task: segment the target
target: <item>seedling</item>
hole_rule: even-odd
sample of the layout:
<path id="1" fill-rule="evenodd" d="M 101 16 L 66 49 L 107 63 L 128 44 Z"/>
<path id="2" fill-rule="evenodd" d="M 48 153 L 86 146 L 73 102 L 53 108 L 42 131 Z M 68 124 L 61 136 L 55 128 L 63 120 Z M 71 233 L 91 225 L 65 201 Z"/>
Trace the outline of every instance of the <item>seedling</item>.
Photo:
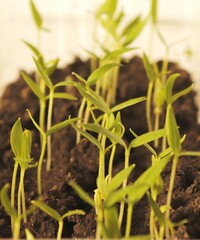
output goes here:
<path id="1" fill-rule="evenodd" d="M 38 163 L 37 175 L 38 189 L 38 194 L 41 195 L 42 193 L 42 183 L 41 179 L 42 171 L 42 166 L 45 154 L 47 142 L 48 135 L 49 136 L 58 131 L 64 128 L 72 122 L 78 120 L 78 118 L 74 118 L 69 121 L 70 120 L 65 120 L 55 125 L 50 128 L 45 132 L 43 131 L 34 119 L 29 110 L 27 110 L 29 116 L 34 125 L 41 135 L 42 137 L 42 146 L 40 155 Z"/>
<path id="2" fill-rule="evenodd" d="M 75 99 L 77 98 L 70 94 L 62 92 L 62 93 L 55 92 L 56 88 L 63 86 L 71 85 L 73 84 L 68 81 L 63 81 L 54 85 L 46 72 L 38 60 L 34 59 L 37 69 L 41 79 L 44 83 L 49 89 L 49 93 L 50 94 L 46 95 L 41 91 L 39 86 L 35 83 L 35 81 L 30 78 L 26 73 L 22 73 L 22 75 L 24 79 L 38 98 L 39 98 L 40 102 L 43 102 L 45 106 L 46 105 L 45 103 L 48 98 L 49 102 L 48 105 L 47 124 L 47 130 L 51 128 L 52 123 L 53 103 L 54 98 L 63 98 L 69 100 L 77 100 Z M 48 156 L 47 157 L 47 161 L 46 170 L 49 171 L 51 166 L 51 139 L 51 135 L 49 135 L 47 139 L 47 152 Z M 40 131 L 42 139 L 42 132 L 45 129 L 40 126 L 41 131 Z"/>
<path id="3" fill-rule="evenodd" d="M 61 240 L 62 236 L 63 227 L 63 223 L 64 219 L 70 216 L 78 214 L 79 215 L 83 215 L 86 213 L 82 210 L 80 210 L 78 209 L 69 211 L 66 213 L 62 215 L 61 215 L 55 210 L 44 203 L 43 203 L 40 201 L 33 200 L 32 203 L 50 216 L 56 220 L 57 220 L 59 225 L 57 235 L 57 240 Z"/>
<path id="4" fill-rule="evenodd" d="M 120 65 L 122 55 L 136 48 L 129 47 L 132 42 L 138 37 L 147 23 L 148 17 L 142 19 L 138 16 L 130 21 L 123 27 L 123 20 L 125 15 L 123 11 L 117 12 L 118 0 L 105 0 L 101 6 L 97 10 L 95 16 L 95 31 L 99 25 L 104 33 L 104 39 L 99 40 L 100 36 L 95 36 L 96 31 L 94 35 L 95 40 L 98 39 L 98 44 L 103 53 L 103 57 L 98 57 L 97 54 L 90 51 L 86 51 L 91 55 L 91 59 L 96 61 L 98 58 L 100 63 L 96 64 L 97 63 L 90 64 L 93 66 L 101 66 L 105 64 L 111 63 L 115 63 Z M 116 92 L 118 83 L 119 67 L 111 69 L 107 74 L 105 74 L 102 78 L 97 84 L 96 89 L 97 93 L 101 95 L 106 101 L 109 106 L 113 106 L 116 101 Z"/>
<path id="5" fill-rule="evenodd" d="M 36 164 L 31 164 L 32 160 L 31 156 L 30 155 L 31 152 L 32 138 L 31 132 L 28 130 L 24 130 L 23 132 L 20 119 L 19 117 L 18 119 L 13 126 L 11 133 L 10 139 L 11 145 L 12 150 L 15 156 L 14 158 L 15 162 L 12 181 L 11 200 L 11 204 L 14 209 L 15 205 L 15 198 L 16 178 L 17 174 L 18 166 L 20 166 L 20 178 L 18 190 L 18 199 L 17 203 L 18 213 L 18 217 L 19 219 L 22 213 L 24 220 L 25 223 L 27 220 L 26 213 L 25 198 L 24 181 L 25 173 L 28 168 L 36 167 L 38 165 Z"/>

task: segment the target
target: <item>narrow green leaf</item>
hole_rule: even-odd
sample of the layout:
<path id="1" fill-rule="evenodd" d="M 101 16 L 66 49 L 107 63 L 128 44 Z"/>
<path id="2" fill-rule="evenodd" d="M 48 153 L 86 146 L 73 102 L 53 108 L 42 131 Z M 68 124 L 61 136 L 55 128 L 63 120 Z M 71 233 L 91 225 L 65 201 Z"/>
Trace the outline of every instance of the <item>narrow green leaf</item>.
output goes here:
<path id="1" fill-rule="evenodd" d="M 124 181 L 124 180 L 128 178 L 128 177 L 135 167 L 135 164 L 132 164 L 132 165 L 122 170 L 113 177 L 109 183 L 107 187 L 108 194 L 109 193 L 110 193 L 120 187 L 120 186 Z"/>
<path id="2" fill-rule="evenodd" d="M 76 191 L 80 198 L 93 207 L 94 207 L 94 202 L 92 198 L 79 186 L 73 181 L 70 181 L 69 185 Z"/>
<path id="3" fill-rule="evenodd" d="M 143 145 L 157 158 L 157 154 L 155 150 L 148 144 L 147 143 Z M 134 133 L 132 129 L 130 129 L 130 131 L 133 135 L 135 137 L 139 137 L 135 132 Z M 130 145 L 130 147 L 131 147 L 131 146 Z"/>
<path id="4" fill-rule="evenodd" d="M 106 208 L 104 211 L 104 217 L 103 232 L 103 239 L 120 239 L 121 234 L 118 222 L 118 211 L 116 206 L 112 206 L 111 208 Z"/>
<path id="5" fill-rule="evenodd" d="M 54 59 L 50 61 L 45 64 L 47 68 L 46 73 L 47 71 L 48 76 L 49 76 L 54 72 L 58 65 L 59 59 L 60 58 L 55 58 L 57 59 Z"/>
<path id="6" fill-rule="evenodd" d="M 146 97 L 140 97 L 132 99 L 131 99 L 119 104 L 115 106 L 111 109 L 111 112 L 114 112 L 119 111 L 125 108 L 136 104 L 146 100 Z"/>
<path id="7" fill-rule="evenodd" d="M 121 201 L 126 197 L 128 197 L 128 202 L 130 202 L 133 204 L 137 203 L 144 195 L 150 187 L 151 186 L 156 182 L 158 177 L 165 167 L 169 161 L 171 156 L 167 156 L 162 159 L 163 160 L 157 162 L 146 170 L 133 184 L 129 185 L 125 188 L 123 188 L 113 192 L 108 197 L 105 202 L 105 206 L 108 207 L 112 206 L 116 203 Z"/>
<path id="8" fill-rule="evenodd" d="M 72 127 L 78 132 L 86 138 L 92 143 L 97 146 L 100 151 L 103 151 L 102 147 L 98 140 L 91 135 L 85 131 L 76 126 L 72 121 L 71 123 Z"/>
<path id="9" fill-rule="evenodd" d="M 65 81 L 62 81 L 54 85 L 54 88 L 65 86 L 75 86 L 75 82 L 67 80 L 63 80 Z"/>
<path id="10" fill-rule="evenodd" d="M 45 84 L 50 88 L 48 89 L 52 89 L 53 87 L 52 81 L 50 79 L 47 73 L 42 66 L 39 61 L 34 58 L 33 59 L 38 70 L 38 72 L 40 75 Z"/>
<path id="11" fill-rule="evenodd" d="M 40 51 L 34 46 L 30 43 L 24 40 L 22 40 L 23 43 L 29 47 L 36 57 L 37 55 L 38 58 L 42 57 L 42 55 Z"/>
<path id="12" fill-rule="evenodd" d="M 41 128 L 36 122 L 32 116 L 29 110 L 27 108 L 26 112 L 27 111 L 29 116 L 35 127 L 36 127 L 43 137 L 44 139 L 46 136 L 45 132 L 41 129 Z"/>
<path id="13" fill-rule="evenodd" d="M 128 23 L 124 28 L 121 34 L 121 37 L 125 36 L 131 32 L 132 30 L 138 23 L 141 19 L 141 16 L 139 15 L 137 16 L 129 22 Z"/>
<path id="14" fill-rule="evenodd" d="M 151 65 L 149 60 L 146 54 L 143 52 L 143 62 L 146 73 L 149 80 L 153 82 L 155 80 L 155 76 L 153 68 Z"/>
<path id="15" fill-rule="evenodd" d="M 31 203 L 39 208 L 44 212 L 46 213 L 51 217 L 58 221 L 61 219 L 61 215 L 55 210 L 49 206 L 39 201 L 35 200 L 31 201 Z"/>
<path id="16" fill-rule="evenodd" d="M 102 97 L 96 94 L 93 90 L 85 88 L 85 87 L 80 84 L 76 84 L 76 86 L 81 95 L 89 101 L 100 110 L 106 113 L 108 113 L 110 110 L 107 104 Z"/>
<path id="17" fill-rule="evenodd" d="M 124 53 L 137 49 L 138 48 L 128 48 L 122 47 L 122 48 L 109 52 L 106 54 L 105 59 L 114 59 L 119 57 Z"/>
<path id="18" fill-rule="evenodd" d="M 33 1 L 34 0 L 31 0 L 29 1 L 32 14 L 34 22 L 35 22 L 36 26 L 40 29 L 42 28 L 42 19 L 39 12 L 36 7 Z"/>
<path id="19" fill-rule="evenodd" d="M 165 224 L 165 218 L 159 207 L 155 201 L 154 201 L 149 192 L 147 192 L 147 195 L 149 203 L 155 214 L 155 215 L 157 218 L 160 225 L 161 226 L 163 226 L 164 228 Z"/>
<path id="20" fill-rule="evenodd" d="M 10 186 L 9 184 L 5 184 L 3 188 L 1 189 L 0 193 L 1 203 L 5 210 L 7 214 L 11 217 L 16 218 L 17 216 L 16 210 L 12 207 L 10 200 L 8 197 L 8 196 L 7 192 Z"/>
<path id="21" fill-rule="evenodd" d="M 109 63 L 111 64 L 106 64 L 101 66 L 93 71 L 88 78 L 87 81 L 86 85 L 90 87 L 91 86 L 95 84 L 106 72 L 115 67 L 119 67 L 119 64 L 113 63 Z"/>
<path id="22" fill-rule="evenodd" d="M 22 72 L 21 73 L 21 74 L 23 78 L 26 82 L 33 92 L 38 98 L 38 99 L 43 100 L 45 99 L 45 97 L 43 93 L 41 91 L 39 87 L 35 82 L 35 81 L 32 80 L 26 73 Z"/>
<path id="23" fill-rule="evenodd" d="M 106 0 L 100 7 L 97 11 L 96 14 L 97 19 L 99 17 L 103 14 L 107 14 L 108 15 L 112 18 L 113 14 L 114 15 L 117 5 L 117 0 Z"/>
<path id="24" fill-rule="evenodd" d="M 126 144 L 122 138 L 108 130 L 97 124 L 93 124 L 87 123 L 89 124 L 83 124 L 83 127 L 86 128 L 86 129 L 94 132 L 103 134 L 105 136 L 110 139 L 110 140 L 120 144 L 121 145 L 125 147 L 126 147 Z"/>
<path id="25" fill-rule="evenodd" d="M 166 94 L 166 101 L 169 103 L 172 96 L 172 92 L 175 80 L 181 75 L 177 73 L 176 73 L 172 75 L 167 79 L 166 83 L 165 92 L 166 90 L 165 96 Z"/>
<path id="26" fill-rule="evenodd" d="M 73 122 L 77 121 L 79 118 L 71 118 L 66 120 L 65 120 L 53 126 L 46 131 L 46 136 L 52 135 L 54 133 L 64 128 L 68 125 L 72 123 Z"/>
<path id="27" fill-rule="evenodd" d="M 131 148 L 136 147 L 138 147 L 146 144 L 150 142 L 165 136 L 166 134 L 166 130 L 164 129 L 158 129 L 160 130 L 151 131 L 141 135 L 137 137 L 131 141 L 130 146 Z"/>
<path id="28" fill-rule="evenodd" d="M 185 95 L 191 91 L 193 89 L 194 85 L 195 84 L 191 84 L 190 86 L 183 90 L 175 94 L 171 97 L 170 101 L 171 105 L 173 103 L 179 98 Z"/>
<path id="29" fill-rule="evenodd" d="M 31 151 L 32 143 L 32 134 L 30 130 L 25 130 L 23 133 L 23 140 L 24 138 L 23 144 L 24 142 L 23 146 L 24 152 L 23 150 L 25 158 L 28 158 L 29 159 Z"/>
<path id="30" fill-rule="evenodd" d="M 148 18 L 147 16 L 144 20 L 140 20 L 140 19 L 136 22 L 135 22 L 133 27 L 129 26 L 129 29 L 131 30 L 127 31 L 127 33 L 122 37 L 124 38 L 123 42 L 123 46 L 126 46 L 132 43 L 139 35 L 145 26 L 147 22 Z"/>
<path id="31" fill-rule="evenodd" d="M 179 154 L 181 150 L 180 134 L 178 129 L 176 121 L 173 110 L 171 104 L 169 104 L 167 108 L 166 118 L 166 122 L 165 126 L 166 130 L 168 143 L 171 148 L 174 152 L 175 154 Z"/>
<path id="32" fill-rule="evenodd" d="M 88 50 L 81 46 L 81 48 L 93 58 L 98 59 L 100 58 L 93 52 L 89 50 Z"/>
<path id="33" fill-rule="evenodd" d="M 11 148 L 16 158 L 18 158 L 22 155 L 23 151 L 23 145 L 22 147 L 23 137 L 23 132 L 21 124 L 21 121 L 19 117 L 14 124 L 11 130 L 10 137 Z"/>
<path id="34" fill-rule="evenodd" d="M 61 219 L 63 219 L 70 216 L 75 215 L 85 215 L 85 212 L 82 210 L 77 209 L 75 210 L 71 210 L 66 213 L 65 214 L 61 216 Z"/>
<path id="35" fill-rule="evenodd" d="M 84 83 L 85 86 L 87 83 L 85 79 L 78 74 L 74 72 L 72 72 L 72 76 L 73 75 L 79 80 L 83 83 Z"/>
<path id="36" fill-rule="evenodd" d="M 72 100 L 77 100 L 77 98 L 71 94 L 67 93 L 55 92 L 53 94 L 53 98 L 61 99 Z M 48 99 L 49 99 L 49 95 L 45 98 Z"/>

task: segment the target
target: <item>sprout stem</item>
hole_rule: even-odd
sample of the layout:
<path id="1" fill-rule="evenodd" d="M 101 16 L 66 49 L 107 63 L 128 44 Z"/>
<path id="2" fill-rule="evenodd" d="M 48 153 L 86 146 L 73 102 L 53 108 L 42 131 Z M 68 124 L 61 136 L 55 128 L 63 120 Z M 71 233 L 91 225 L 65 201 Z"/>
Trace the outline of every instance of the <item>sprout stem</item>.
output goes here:
<path id="1" fill-rule="evenodd" d="M 169 186 L 167 198 L 167 203 L 166 218 L 169 219 L 170 215 L 170 213 L 171 203 L 173 190 L 175 178 L 177 166 L 179 157 L 178 154 L 175 154 L 173 160 L 171 174 Z M 166 237 L 168 240 L 169 236 L 169 228 L 170 227 L 166 226 Z"/>
<path id="2" fill-rule="evenodd" d="M 51 128 L 52 122 L 53 105 L 53 98 L 54 90 L 53 87 L 50 91 L 49 98 L 48 113 L 47 126 L 47 130 Z M 47 163 L 46 168 L 47 172 L 50 170 L 51 166 L 52 148 L 51 150 L 51 136 L 50 134 L 47 138 Z"/>
<path id="3" fill-rule="evenodd" d="M 151 105 L 152 97 L 153 85 L 153 81 L 150 81 L 148 87 L 147 97 L 146 106 L 146 116 L 147 120 L 148 130 L 151 131 L 153 130 L 152 126 L 151 113 Z"/>
<path id="4" fill-rule="evenodd" d="M 42 147 L 40 156 L 38 166 L 37 178 L 38 184 L 38 194 L 41 195 L 42 193 L 41 179 L 42 171 L 42 165 L 46 149 L 47 139 L 46 141 L 46 136 L 42 136 L 43 140 L 42 141 Z"/>
<path id="5" fill-rule="evenodd" d="M 62 236 L 63 226 L 63 220 L 64 219 L 58 221 L 58 223 L 59 225 L 57 235 L 57 240 L 61 240 Z"/>
<path id="6" fill-rule="evenodd" d="M 131 229 L 132 218 L 133 210 L 133 205 L 134 204 L 130 203 L 128 205 L 127 215 L 126 226 L 125 234 L 125 238 L 129 238 L 130 237 Z"/>
<path id="7" fill-rule="evenodd" d="M 17 160 L 15 162 L 12 178 L 12 182 L 11 191 L 11 205 L 14 209 L 15 207 L 15 194 L 16 182 L 17 172 L 19 164 Z M 13 227 L 14 221 L 13 217 L 11 215 L 11 220 L 12 230 L 13 232 Z"/>

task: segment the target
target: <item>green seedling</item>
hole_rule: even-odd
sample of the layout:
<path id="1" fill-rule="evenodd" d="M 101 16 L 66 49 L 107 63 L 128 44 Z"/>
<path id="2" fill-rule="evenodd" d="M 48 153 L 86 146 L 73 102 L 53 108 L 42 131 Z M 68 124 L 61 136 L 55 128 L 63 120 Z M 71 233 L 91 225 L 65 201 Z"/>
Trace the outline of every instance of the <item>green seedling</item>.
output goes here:
<path id="1" fill-rule="evenodd" d="M 52 123 L 53 105 L 54 98 L 61 98 L 69 100 L 76 100 L 76 98 L 72 95 L 68 93 L 61 92 L 61 93 L 55 91 L 58 87 L 71 85 L 73 84 L 68 81 L 63 81 L 58 83 L 54 85 L 53 84 L 49 76 L 40 63 L 40 62 L 35 59 L 34 60 L 34 61 L 41 79 L 45 85 L 49 90 L 49 94 L 47 95 L 46 95 L 41 91 L 39 86 L 35 83 L 35 81 L 30 78 L 27 74 L 23 73 L 22 74 L 23 77 L 26 82 L 32 90 L 34 93 L 43 104 L 44 108 L 46 104 L 45 101 L 49 100 L 48 106 L 47 121 L 47 130 L 51 128 Z M 47 161 L 46 170 L 49 171 L 51 166 L 51 157 L 52 153 L 51 144 L 51 135 L 49 135 L 47 139 Z M 44 127 L 40 127 L 44 132 Z M 42 137 L 42 132 L 40 130 L 41 135 L 41 139 Z"/>
<path id="2" fill-rule="evenodd" d="M 42 166 L 45 155 L 47 143 L 47 138 L 54 133 L 64 128 L 72 122 L 74 122 L 78 120 L 78 118 L 73 118 L 69 120 L 65 120 L 55 125 L 50 128 L 45 132 L 43 131 L 34 119 L 29 110 L 27 110 L 29 116 L 34 125 L 41 135 L 42 137 L 42 146 L 40 155 L 38 163 L 37 175 L 38 189 L 38 194 L 41 195 L 42 193 L 42 183 L 41 179 L 42 173 Z"/>
<path id="3" fill-rule="evenodd" d="M 95 31 L 97 30 L 99 26 L 103 30 L 104 36 L 103 41 L 99 40 L 99 36 L 95 36 L 95 32 L 94 33 L 94 40 L 98 39 L 98 44 L 100 48 L 103 53 L 103 57 L 99 57 L 94 53 L 90 51 L 86 51 L 90 54 L 93 61 L 92 66 L 101 66 L 105 64 L 111 63 L 115 63 L 120 65 L 121 59 L 123 54 L 130 51 L 134 49 L 134 48 L 128 46 L 140 35 L 147 22 L 148 17 L 143 19 L 139 16 L 138 16 L 124 25 L 123 20 L 125 15 L 122 10 L 118 12 L 118 0 L 105 0 L 102 5 L 98 8 L 95 14 Z M 101 80 L 97 83 L 96 88 L 97 93 L 103 97 L 106 101 L 109 106 L 114 106 L 116 99 L 116 92 L 118 83 L 119 67 L 111 69 L 108 73 L 103 76 Z M 100 60 L 97 65 L 96 60 Z M 94 70 L 94 67 L 91 69 Z"/>
<path id="4" fill-rule="evenodd" d="M 171 202 L 173 189 L 176 172 L 178 161 L 181 154 L 182 148 L 181 140 L 179 130 L 176 121 L 175 115 L 173 111 L 172 104 L 180 97 L 186 94 L 192 90 L 193 84 L 187 88 L 173 95 L 172 93 L 173 87 L 175 81 L 179 75 L 178 74 L 174 74 L 168 79 L 166 84 L 165 93 L 167 104 L 167 109 L 165 126 L 167 134 L 167 140 L 170 147 L 173 151 L 174 155 L 172 165 L 171 176 L 170 180 L 166 206 L 167 206 L 166 214 L 166 218 L 169 219 L 170 213 Z M 169 229 L 167 226 L 166 231 L 166 236 L 168 239 L 169 235 Z"/>
<path id="5" fill-rule="evenodd" d="M 83 124 L 84 129 L 97 133 L 102 135 L 101 141 L 95 138 L 87 132 L 78 127 L 74 123 L 70 123 L 75 130 L 80 132 L 81 134 L 98 147 L 99 151 L 99 171 L 97 179 L 97 190 L 95 190 L 95 197 L 94 204 L 96 209 L 96 206 L 98 210 L 96 210 L 97 213 L 98 222 L 102 222 L 104 214 L 102 211 L 103 203 L 105 201 L 106 191 L 105 185 L 112 181 L 112 175 L 107 177 L 105 175 L 105 153 L 110 147 L 110 146 L 106 147 L 106 139 L 109 139 L 111 141 L 111 147 L 117 144 L 119 144 L 123 146 L 125 150 L 125 154 L 124 169 L 127 169 L 129 166 L 129 161 L 130 153 L 132 148 L 140 146 L 161 137 L 165 136 L 165 130 L 163 129 L 153 132 L 147 133 L 138 137 L 131 142 L 129 146 L 125 143 L 122 137 L 124 131 L 120 122 L 117 123 L 113 120 L 114 124 L 109 125 L 109 129 L 102 126 L 97 123 L 98 122 L 93 123 Z M 124 201 L 122 201 L 118 218 L 118 224 L 120 228 L 124 213 Z M 98 237 L 102 234 L 103 228 L 100 224 L 99 228 L 101 229 L 97 229 L 97 233 Z M 122 188 L 125 189 L 127 185 L 127 179 L 122 179 Z M 123 104 L 120 106 L 116 106 L 110 110 L 114 112 L 120 110 Z M 116 125 L 120 126 L 121 130 L 116 131 Z M 130 213 L 127 217 L 129 223 L 131 222 Z M 130 232 L 130 225 L 127 229 L 127 236 Z M 109 205 L 110 208 L 113 205 Z M 100 216 L 98 216 L 98 213 L 100 213 Z M 120 120 L 120 118 L 117 119 Z M 109 115 L 104 115 L 107 116 Z"/>
<path id="6" fill-rule="evenodd" d="M 14 168 L 12 181 L 11 198 L 11 202 L 13 209 L 15 206 L 15 196 L 16 180 L 18 168 L 19 165 L 20 167 L 20 178 L 18 190 L 18 199 L 17 203 L 18 211 L 18 217 L 19 219 L 22 213 L 24 220 L 25 223 L 27 219 L 26 214 L 25 196 L 24 183 L 24 181 L 25 173 L 28 168 L 36 167 L 38 165 L 36 164 L 31 164 L 32 160 L 31 156 L 30 155 L 31 151 L 32 139 L 32 135 L 30 131 L 28 130 L 24 130 L 23 132 L 20 119 L 19 117 L 12 128 L 10 138 L 11 148 L 14 154 L 15 165 Z"/>
<path id="7" fill-rule="evenodd" d="M 29 0 L 29 3 L 32 16 L 33 20 L 37 30 L 37 44 L 38 48 L 40 45 L 40 41 L 41 37 L 40 36 L 42 31 L 49 31 L 48 29 L 43 27 L 43 21 L 42 17 L 35 4 L 33 0 Z"/>
<path id="8" fill-rule="evenodd" d="M 69 211 L 66 213 L 62 215 L 61 215 L 55 210 L 49 206 L 45 204 L 40 201 L 37 201 L 35 200 L 31 202 L 36 206 L 53 218 L 57 221 L 58 221 L 58 226 L 59 224 L 57 235 L 57 240 L 60 240 L 62 238 L 63 224 L 64 219 L 70 216 L 78 214 L 79 215 L 83 215 L 86 213 L 82 210 L 80 210 L 78 209 Z"/>

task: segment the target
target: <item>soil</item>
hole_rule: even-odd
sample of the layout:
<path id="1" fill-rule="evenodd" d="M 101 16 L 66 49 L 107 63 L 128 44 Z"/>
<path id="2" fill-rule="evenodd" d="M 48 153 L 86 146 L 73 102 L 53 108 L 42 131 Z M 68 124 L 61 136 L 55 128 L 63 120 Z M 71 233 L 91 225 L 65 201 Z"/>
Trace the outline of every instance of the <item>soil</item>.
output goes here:
<path id="1" fill-rule="evenodd" d="M 50 172 L 45 171 L 45 161 L 42 176 L 43 199 L 45 203 L 54 208 L 61 214 L 76 208 L 82 209 L 86 212 L 86 216 L 73 216 L 66 219 L 64 223 L 63 238 L 87 238 L 95 236 L 95 214 L 94 209 L 80 199 L 68 183 L 72 178 L 92 197 L 96 186 L 96 180 L 98 169 L 98 152 L 95 146 L 83 137 L 76 146 L 75 137 L 75 131 L 69 126 L 54 134 L 52 138 L 53 153 L 52 160 L 52 166 Z M 17 81 L 7 86 L 1 99 L 0 116 L 0 189 L 7 183 L 11 183 L 11 179 L 14 162 L 9 141 L 11 127 L 20 115 L 23 127 L 32 130 L 33 138 L 32 156 L 36 162 L 40 154 L 39 136 L 28 116 L 26 111 L 27 107 L 37 121 L 39 109 L 38 100 L 20 76 Z M 175 229 L 175 237 L 182 239 L 200 239 L 200 157 L 181 157 L 178 166 L 173 194 L 171 219 L 174 223 L 183 219 L 188 219 L 188 223 Z M 183 150 L 200 151 L 200 126 L 197 121 L 198 110 L 195 103 L 195 94 L 194 90 L 173 104 L 181 134 L 187 134 L 186 139 L 183 144 Z M 128 63 L 124 62 L 120 70 L 119 85 L 117 92 L 117 103 L 130 99 L 146 95 L 148 82 L 141 58 L 135 55 Z M 27 227 L 36 238 L 55 238 L 58 226 L 54 220 L 37 208 L 33 213 L 28 216 L 28 223 L 22 226 L 21 237 L 25 237 L 23 228 Z M 132 128 L 138 135 L 147 132 L 147 126 L 145 116 L 145 104 L 144 102 L 122 110 L 122 121 L 126 128 L 125 141 L 130 142 L 133 138 L 128 129 Z M 134 207 L 132 234 L 149 234 L 149 206 L 145 197 Z M 69 89 L 80 98 L 77 102 L 55 99 L 53 121 L 53 125 L 67 119 L 69 115 L 76 118 L 81 99 L 75 89 Z M 57 69 L 52 76 L 53 82 L 59 82 L 70 76 L 73 71 L 86 78 L 90 74 L 89 61 L 83 61 L 76 57 L 73 63 L 62 69 Z M 135 148 L 131 156 L 131 162 L 136 162 L 136 167 L 130 179 L 134 180 L 151 164 L 149 151 L 143 147 Z M 30 207 L 30 201 L 37 198 L 36 169 L 28 169 L 25 178 L 26 204 Z M 176 63 L 170 63 L 169 68 L 171 73 L 179 72 L 180 76 L 177 80 L 174 89 L 179 91 L 192 83 L 189 73 L 182 69 Z M 11 238 L 10 219 L 0 204 L 0 238 Z M 162 174 L 164 185 L 163 190 L 158 199 L 160 205 L 165 203 L 169 181 L 171 166 L 171 161 Z M 119 146 L 114 163 L 114 172 L 119 171 L 123 166 L 123 151 Z"/>

